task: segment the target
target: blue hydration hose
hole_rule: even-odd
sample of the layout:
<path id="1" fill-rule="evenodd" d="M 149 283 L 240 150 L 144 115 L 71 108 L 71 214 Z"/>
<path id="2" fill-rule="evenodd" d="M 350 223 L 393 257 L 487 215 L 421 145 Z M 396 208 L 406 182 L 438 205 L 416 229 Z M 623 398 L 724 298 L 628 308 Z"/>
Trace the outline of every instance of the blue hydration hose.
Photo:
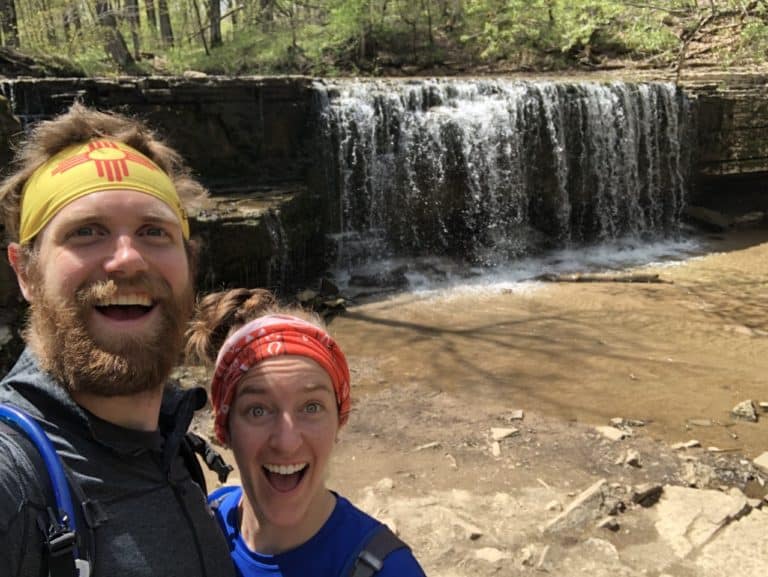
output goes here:
<path id="1" fill-rule="evenodd" d="M 76 532 L 75 510 L 72 501 L 69 487 L 60 458 L 46 434 L 37 422 L 21 410 L 6 404 L 0 404 L 0 419 L 18 427 L 24 432 L 33 443 L 43 459 L 51 481 L 56 507 L 57 521 L 74 532 Z M 75 548 L 74 553 L 77 559 L 77 549 Z"/>

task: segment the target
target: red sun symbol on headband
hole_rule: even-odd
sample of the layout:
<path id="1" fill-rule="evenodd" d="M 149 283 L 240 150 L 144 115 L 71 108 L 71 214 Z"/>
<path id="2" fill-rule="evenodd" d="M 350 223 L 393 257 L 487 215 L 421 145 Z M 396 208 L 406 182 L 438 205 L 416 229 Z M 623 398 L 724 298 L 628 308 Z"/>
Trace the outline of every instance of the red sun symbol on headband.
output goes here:
<path id="1" fill-rule="evenodd" d="M 96 167 L 98 177 L 105 178 L 111 182 L 120 182 L 124 177 L 129 175 L 128 162 L 134 162 L 152 170 L 158 170 L 156 166 L 144 156 L 136 152 L 120 149 L 116 143 L 109 141 L 93 141 L 88 144 L 88 151 L 73 156 L 59 163 L 52 172 L 52 176 L 64 173 L 73 168 L 88 162 L 93 162 Z"/>

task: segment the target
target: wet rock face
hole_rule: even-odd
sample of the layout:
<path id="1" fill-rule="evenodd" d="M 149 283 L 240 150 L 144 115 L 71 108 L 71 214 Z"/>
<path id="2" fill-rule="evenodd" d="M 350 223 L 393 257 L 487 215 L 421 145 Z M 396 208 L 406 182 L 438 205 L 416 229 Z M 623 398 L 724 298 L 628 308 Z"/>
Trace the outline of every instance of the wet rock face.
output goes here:
<path id="1" fill-rule="evenodd" d="M 110 79 L 100 78 L 24 79 L 0 82 L 3 94 L 12 102 L 15 113 L 24 125 L 62 113 L 77 99 L 88 105 L 107 110 L 119 110 L 142 117 L 179 151 L 198 175 L 208 183 L 229 182 L 260 184 L 302 179 L 307 162 L 307 142 L 305 135 L 311 96 L 311 80 L 304 78 L 185 78 L 148 77 Z"/>
<path id="2" fill-rule="evenodd" d="M 11 144 L 11 139 L 21 131 L 21 125 L 18 119 L 12 113 L 9 101 L 0 95 L 0 167 L 6 167 L 12 159 Z"/>

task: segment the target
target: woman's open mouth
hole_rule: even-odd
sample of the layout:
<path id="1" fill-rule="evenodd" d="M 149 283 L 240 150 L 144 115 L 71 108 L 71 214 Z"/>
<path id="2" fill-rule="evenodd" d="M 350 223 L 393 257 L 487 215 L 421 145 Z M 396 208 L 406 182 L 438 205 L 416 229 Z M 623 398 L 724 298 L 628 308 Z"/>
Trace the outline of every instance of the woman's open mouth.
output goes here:
<path id="1" fill-rule="evenodd" d="M 293 490 L 298 486 L 309 467 L 308 463 L 302 463 L 298 464 L 286 465 L 267 464 L 262 467 L 266 478 L 272 488 L 279 492 L 288 492 Z"/>

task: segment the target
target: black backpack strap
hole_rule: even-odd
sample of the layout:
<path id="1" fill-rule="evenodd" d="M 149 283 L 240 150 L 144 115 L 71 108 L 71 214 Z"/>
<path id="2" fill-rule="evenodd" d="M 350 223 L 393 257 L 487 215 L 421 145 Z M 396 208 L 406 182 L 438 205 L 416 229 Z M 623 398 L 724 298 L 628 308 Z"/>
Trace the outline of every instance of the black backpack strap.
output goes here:
<path id="1" fill-rule="evenodd" d="M 233 469 L 232 465 L 227 464 L 218 452 L 202 437 L 192 432 L 188 432 L 183 439 L 180 448 L 180 452 L 193 479 L 201 488 L 206 495 L 208 493 L 206 480 L 199 462 L 196 455 L 200 455 L 203 459 L 209 469 L 217 474 L 218 480 L 223 484 L 227 479 L 229 474 Z"/>
<path id="2" fill-rule="evenodd" d="M 381 524 L 369 538 L 358 555 L 354 563 L 349 577 L 371 577 L 380 571 L 383 567 L 385 558 L 393 551 L 403 548 L 409 548 L 407 544 L 394 534 L 385 524 Z"/>

